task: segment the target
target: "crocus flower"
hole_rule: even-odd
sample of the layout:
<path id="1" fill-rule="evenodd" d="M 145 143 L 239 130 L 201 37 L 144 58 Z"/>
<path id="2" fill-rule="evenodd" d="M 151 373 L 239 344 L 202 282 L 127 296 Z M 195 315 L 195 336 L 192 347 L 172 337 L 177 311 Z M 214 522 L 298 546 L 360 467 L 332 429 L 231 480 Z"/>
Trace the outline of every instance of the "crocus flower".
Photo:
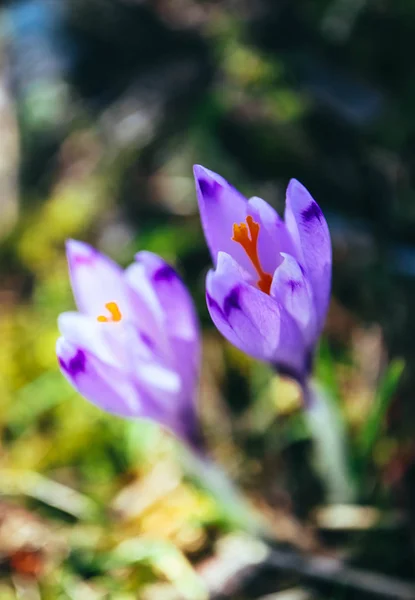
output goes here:
<path id="1" fill-rule="evenodd" d="M 62 337 L 57 341 L 57 354 L 61 370 L 70 383 L 87 399 L 104 410 L 123 417 L 140 417 L 156 421 L 198 451 L 202 450 L 195 405 L 195 397 L 199 367 L 200 341 L 197 320 L 190 295 L 174 269 L 155 254 L 143 251 L 136 255 L 136 261 L 124 271 L 115 263 L 85 243 L 71 240 L 67 244 L 67 255 L 70 277 L 78 312 L 67 312 L 60 315 L 58 323 Z"/>
<path id="2" fill-rule="evenodd" d="M 262 199 L 255 197 L 248 200 L 219 175 L 197 164 L 194 171 L 202 224 L 215 268 L 208 273 L 206 284 L 207 305 L 212 319 L 218 329 L 232 344 L 253 357 L 271 363 L 280 371 L 291 375 L 304 385 L 310 373 L 314 350 L 324 323 L 329 301 L 331 281 L 331 245 L 328 227 L 321 210 L 304 186 L 294 179 L 290 181 L 287 191 L 285 214 L 283 221 L 274 209 Z"/>

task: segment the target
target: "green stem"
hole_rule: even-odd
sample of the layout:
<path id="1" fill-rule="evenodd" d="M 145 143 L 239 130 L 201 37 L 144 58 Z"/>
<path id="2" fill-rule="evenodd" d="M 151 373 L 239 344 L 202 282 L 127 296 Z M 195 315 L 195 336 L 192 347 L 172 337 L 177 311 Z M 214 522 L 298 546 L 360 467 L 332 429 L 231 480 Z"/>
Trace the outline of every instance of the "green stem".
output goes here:
<path id="1" fill-rule="evenodd" d="M 222 469 L 207 456 L 203 457 L 187 451 L 183 454 L 183 464 L 190 474 L 197 479 L 199 483 L 216 501 L 220 509 L 222 516 L 232 527 L 244 530 L 254 535 L 258 535 L 262 536 L 266 535 L 267 529 L 266 523 L 262 517 L 246 500 L 242 494 Z"/>
<path id="2" fill-rule="evenodd" d="M 322 386 L 317 385 L 315 381 L 308 381 L 305 385 L 305 393 L 308 399 L 307 408 L 304 413 L 314 444 L 314 452 L 316 464 L 321 476 L 325 483 L 329 502 L 336 503 L 341 502 L 346 503 L 353 502 L 356 496 L 355 482 L 352 477 L 349 461 L 349 450 L 342 416 L 337 409 L 333 400 Z"/>

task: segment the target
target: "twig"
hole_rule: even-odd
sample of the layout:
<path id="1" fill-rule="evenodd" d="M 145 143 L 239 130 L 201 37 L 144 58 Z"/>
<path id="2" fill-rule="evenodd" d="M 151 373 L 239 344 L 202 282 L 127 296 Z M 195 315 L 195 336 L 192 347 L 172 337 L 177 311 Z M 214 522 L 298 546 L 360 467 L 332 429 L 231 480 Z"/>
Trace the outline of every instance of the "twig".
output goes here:
<path id="1" fill-rule="evenodd" d="M 286 572 L 296 573 L 310 582 L 321 583 L 342 587 L 366 596 L 372 596 L 380 599 L 401 600 L 415 600 L 415 585 L 385 575 L 351 567 L 337 559 L 325 557 L 305 557 L 293 551 L 285 551 L 272 549 L 267 557 L 266 564 Z"/>
<path id="2" fill-rule="evenodd" d="M 306 585 L 319 589 L 326 588 L 341 588 L 352 593 L 352 598 L 374 598 L 378 600 L 415 600 L 415 585 L 407 582 L 380 574 L 348 566 L 342 561 L 335 558 L 316 556 L 305 556 L 296 551 L 275 548 L 247 536 L 230 536 L 220 542 L 216 565 L 208 565 L 200 571 L 210 590 L 210 600 L 218 600 L 236 592 L 255 578 L 259 570 L 271 568 L 280 573 L 299 576 Z"/>

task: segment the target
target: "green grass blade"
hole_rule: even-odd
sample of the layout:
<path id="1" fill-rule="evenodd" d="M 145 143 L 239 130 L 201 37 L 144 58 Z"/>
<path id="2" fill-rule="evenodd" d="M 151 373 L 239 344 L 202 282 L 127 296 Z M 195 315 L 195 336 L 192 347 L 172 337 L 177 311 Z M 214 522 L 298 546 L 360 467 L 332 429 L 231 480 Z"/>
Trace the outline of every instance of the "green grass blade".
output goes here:
<path id="1" fill-rule="evenodd" d="M 398 359 L 391 362 L 379 385 L 371 410 L 359 436 L 359 446 L 361 458 L 365 461 L 370 455 L 375 444 L 379 437 L 384 421 L 385 417 L 390 406 L 405 366 L 403 360 Z"/>

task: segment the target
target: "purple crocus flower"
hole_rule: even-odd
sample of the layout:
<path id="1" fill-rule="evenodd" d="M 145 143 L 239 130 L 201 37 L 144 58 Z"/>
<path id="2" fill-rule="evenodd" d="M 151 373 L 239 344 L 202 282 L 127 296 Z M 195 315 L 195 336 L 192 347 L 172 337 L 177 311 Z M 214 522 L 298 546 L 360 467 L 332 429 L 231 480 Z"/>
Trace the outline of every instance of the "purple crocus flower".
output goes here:
<path id="1" fill-rule="evenodd" d="M 195 404 L 195 397 L 200 363 L 200 340 L 197 319 L 189 293 L 173 268 L 156 255 L 149 252 L 141 252 L 136 255 L 136 261 L 124 271 L 119 266 L 87 244 L 72 240 L 67 243 L 67 256 L 72 287 L 79 312 L 67 312 L 60 315 L 58 323 L 62 337 L 57 341 L 57 354 L 61 370 L 70 383 L 87 399 L 106 411 L 124 417 L 140 417 L 154 420 L 171 431 L 195 450 L 201 452 L 202 448 Z"/>
<path id="2" fill-rule="evenodd" d="M 280 218 L 276 211 L 262 199 L 255 197 L 248 200 L 219 175 L 197 164 L 194 171 L 202 224 L 215 268 L 208 273 L 206 284 L 207 303 L 211 317 L 219 331 L 235 346 L 255 358 L 272 363 L 279 371 L 292 375 L 304 386 L 310 373 L 314 351 L 326 317 L 331 285 L 331 243 L 327 224 L 320 208 L 303 185 L 292 179 L 288 185 L 284 221 Z"/>

